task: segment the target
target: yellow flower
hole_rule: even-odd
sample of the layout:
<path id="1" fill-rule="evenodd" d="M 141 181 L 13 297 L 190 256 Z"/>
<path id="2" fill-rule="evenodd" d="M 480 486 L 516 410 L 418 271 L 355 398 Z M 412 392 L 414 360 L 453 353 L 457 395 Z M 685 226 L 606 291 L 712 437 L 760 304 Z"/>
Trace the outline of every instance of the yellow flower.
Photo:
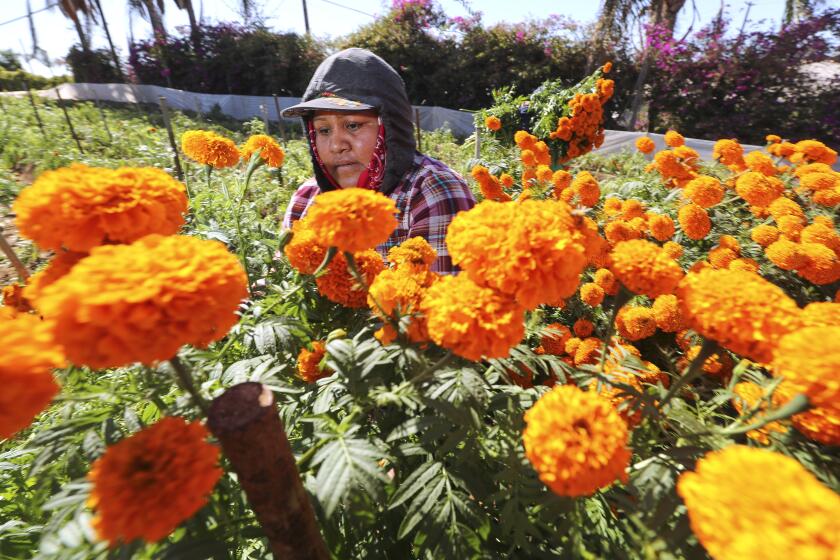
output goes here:
<path id="1" fill-rule="evenodd" d="M 778 239 L 780 234 L 777 228 L 771 225 L 762 224 L 757 226 L 751 230 L 751 239 L 761 246 L 763 247 L 767 247 Z"/>
<path id="2" fill-rule="evenodd" d="M 805 306 L 802 310 L 801 316 L 804 327 L 821 326 L 836 326 L 840 327 L 840 304 L 833 302 L 812 302 Z"/>
<path id="3" fill-rule="evenodd" d="M 184 154 L 198 163 L 211 166 L 218 169 L 230 167 L 236 165 L 240 159 L 240 153 L 233 141 L 229 139 L 210 131 L 196 130 L 184 132 L 181 138 L 181 146 Z"/>
<path id="4" fill-rule="evenodd" d="M 769 363 L 778 340 L 800 326 L 800 311 L 796 304 L 782 289 L 753 273 L 735 270 L 706 269 L 696 273 L 687 274 L 676 291 L 687 326 L 706 338 L 712 339 L 734 352 L 757 362 Z"/>
<path id="5" fill-rule="evenodd" d="M 353 253 L 373 248 L 387 240 L 398 224 L 395 215 L 397 211 L 394 201 L 381 193 L 361 188 L 346 188 L 318 194 L 307 214 L 309 226 L 321 244 L 327 247 L 335 246 L 341 251 Z"/>
<path id="6" fill-rule="evenodd" d="M 88 477 L 93 485 L 88 504 L 97 511 L 93 524 L 99 536 L 114 546 L 120 543 L 129 543 L 138 538 L 152 543 L 163 539 L 207 503 L 207 499 L 222 474 L 218 464 L 220 453 L 218 447 L 205 441 L 209 434 L 204 426 L 197 422 L 188 423 L 180 417 L 165 417 L 156 423 L 108 447 L 104 454 L 93 463 Z"/>
<path id="7" fill-rule="evenodd" d="M 685 501 L 692 530 L 711 557 L 717 560 L 741 560 L 751 558 L 832 559 L 840 547 L 840 534 L 835 526 L 840 515 L 840 496 L 822 484 L 795 459 L 770 451 L 738 445 L 733 445 L 719 451 L 713 451 L 697 462 L 695 470 L 681 474 L 677 483 L 677 492 Z"/>
<path id="8" fill-rule="evenodd" d="M 60 348 L 55 342 L 50 331 L 49 326 L 35 316 L 21 313 L 14 316 L 0 316 L 0 388 L 0 440 L 13 437 L 16 433 L 30 424 L 36 415 L 48 405 L 59 388 L 52 375 L 52 370 L 65 366 L 65 358 Z"/>
<path id="9" fill-rule="evenodd" d="M 388 261 L 398 267 L 406 265 L 425 267 L 426 268 L 431 267 L 437 257 L 437 253 L 424 237 L 413 237 L 390 249 L 388 253 Z"/>
<path id="10" fill-rule="evenodd" d="M 221 243 L 185 236 L 149 235 L 130 245 L 113 245 L 94 248 L 89 256 L 81 260 L 63 277 L 45 288 L 38 302 L 39 310 L 53 325 L 55 338 L 64 348 L 69 359 L 76 364 L 99 368 L 121 366 L 136 362 L 148 364 L 173 357 L 182 345 L 187 344 L 203 347 L 223 337 L 238 320 L 236 313 L 241 300 L 248 296 L 246 275 L 239 261 Z"/>
<path id="11" fill-rule="evenodd" d="M 650 308 L 635 306 L 621 308 L 616 316 L 615 324 L 620 335 L 627 340 L 631 341 L 635 341 L 650 337 L 656 332 L 657 324 L 654 311 Z"/>
<path id="12" fill-rule="evenodd" d="M 652 309 L 656 325 L 659 329 L 665 332 L 676 332 L 684 329 L 684 323 L 681 310 L 676 296 L 669 294 L 664 294 L 657 297 L 652 305 Z"/>
<path id="13" fill-rule="evenodd" d="M 241 156 L 243 160 L 249 161 L 255 151 L 260 150 L 260 158 L 264 160 L 268 166 L 278 168 L 283 165 L 285 155 L 283 150 L 279 144 L 270 136 L 263 134 L 251 135 L 241 149 Z"/>
<path id="14" fill-rule="evenodd" d="M 752 171 L 761 173 L 768 176 L 775 176 L 779 174 L 779 171 L 776 167 L 772 159 L 765 154 L 759 151 L 753 151 L 744 156 L 746 167 Z"/>
<path id="15" fill-rule="evenodd" d="M 427 319 L 427 326 L 430 337 L 438 345 L 466 359 L 476 361 L 482 358 L 499 358 L 508 356 L 511 347 L 518 343 L 524 336 L 524 310 L 510 298 L 490 288 L 482 287 L 474 282 L 464 273 L 453 276 L 444 276 L 429 288 L 422 300 L 421 309 Z"/>
<path id="16" fill-rule="evenodd" d="M 781 338 L 774 352 L 772 364 L 774 376 L 784 377 L 791 391 L 806 394 L 812 405 L 823 408 L 835 416 L 840 416 L 840 338 L 834 338 L 840 335 L 840 326 L 819 326 L 802 328 Z M 814 351 L 815 341 L 819 341 L 819 352 Z"/>
<path id="17" fill-rule="evenodd" d="M 645 240 L 631 240 L 617 243 L 610 254 L 610 269 L 618 280 L 632 292 L 654 298 L 662 294 L 672 293 L 684 275 L 679 265 L 659 247 L 653 243 Z"/>
<path id="18" fill-rule="evenodd" d="M 326 354 L 326 350 L 324 341 L 311 341 L 312 351 L 305 347 L 300 350 L 297 360 L 297 376 L 307 383 L 313 383 L 319 379 L 331 375 L 333 372 L 328 368 L 321 369 L 320 364 Z"/>
<path id="19" fill-rule="evenodd" d="M 685 142 L 684 138 L 681 134 L 676 131 L 672 130 L 668 130 L 664 136 L 664 140 L 666 145 L 673 148 L 676 147 L 683 146 Z"/>
<path id="20" fill-rule="evenodd" d="M 754 206 L 766 207 L 783 194 L 785 187 L 781 180 L 775 177 L 769 177 L 761 173 L 752 171 L 748 171 L 739 176 L 736 181 L 736 191 L 738 195 L 750 204 Z"/>
<path id="21" fill-rule="evenodd" d="M 605 295 L 603 288 L 594 282 L 582 284 L 580 290 L 580 300 L 591 307 L 596 307 L 601 304 Z"/>
<path id="22" fill-rule="evenodd" d="M 590 495 L 617 480 L 627 481 L 627 469 L 631 455 L 627 447 L 628 427 L 608 400 L 594 392 L 585 392 L 572 385 L 557 385 L 537 401 L 525 414 L 526 427 L 523 433 L 523 441 L 526 454 L 542 482 L 558 495 L 574 497 Z"/>
<path id="23" fill-rule="evenodd" d="M 17 216 L 16 223 L 22 234 L 31 239 L 42 248 L 57 251 L 66 248 L 72 251 L 85 252 L 96 246 L 115 243 L 129 243 L 149 234 L 171 235 L 176 233 L 184 223 L 183 213 L 188 209 L 185 186 L 161 170 L 153 168 L 120 168 L 115 170 L 89 167 L 77 163 L 69 167 L 45 172 L 31 185 L 23 189 L 11 208 Z"/>

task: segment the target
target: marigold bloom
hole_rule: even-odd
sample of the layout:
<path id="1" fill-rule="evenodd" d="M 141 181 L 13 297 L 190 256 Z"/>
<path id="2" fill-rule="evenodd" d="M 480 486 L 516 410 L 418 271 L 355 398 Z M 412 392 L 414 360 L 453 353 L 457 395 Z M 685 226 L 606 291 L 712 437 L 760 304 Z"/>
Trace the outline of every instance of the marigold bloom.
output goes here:
<path id="1" fill-rule="evenodd" d="M 709 233 L 711 229 L 711 221 L 706 211 L 698 205 L 691 203 L 680 208 L 678 212 L 678 220 L 684 234 L 691 239 L 698 240 L 705 238 Z"/>
<path id="2" fill-rule="evenodd" d="M 628 434 L 627 425 L 609 401 L 596 393 L 584 391 L 572 385 L 557 385 L 537 401 L 525 414 L 526 427 L 523 433 L 523 441 L 526 454 L 543 483 L 558 495 L 574 497 L 589 495 L 617 480 L 627 481 L 626 469 L 629 464 L 631 453 L 627 446 Z"/>
<path id="3" fill-rule="evenodd" d="M 683 272 L 679 265 L 658 246 L 651 242 L 644 240 L 631 240 L 617 243 L 610 254 L 610 269 L 618 280 L 632 292 L 654 298 L 662 294 L 672 293 L 683 276 Z"/>
<path id="4" fill-rule="evenodd" d="M 24 288 L 21 284 L 13 283 L 2 287 L 0 291 L 2 295 L 3 308 L 10 317 L 18 313 L 27 313 L 33 309 L 29 300 L 23 295 Z"/>
<path id="5" fill-rule="evenodd" d="M 285 154 L 281 146 L 270 136 L 263 134 L 257 134 L 249 137 L 241 149 L 241 156 L 243 160 L 249 161 L 255 151 L 260 150 L 260 157 L 270 167 L 278 168 L 283 165 Z"/>
<path id="6" fill-rule="evenodd" d="M 768 146 L 767 151 L 772 155 L 779 157 L 787 158 L 795 153 L 795 145 L 789 142 L 781 141 L 783 142 L 778 143 Z"/>
<path id="7" fill-rule="evenodd" d="M 490 173 L 486 167 L 479 165 L 475 165 L 470 173 L 476 181 L 483 196 L 488 199 L 500 201 L 510 201 L 511 197 L 503 190 L 501 181 Z M 508 176 L 512 185 L 512 177 Z"/>
<path id="8" fill-rule="evenodd" d="M 754 151 L 744 155 L 744 161 L 748 169 L 752 171 L 761 173 L 768 176 L 775 176 L 779 174 L 779 171 L 776 167 L 772 159 L 765 154 L 759 151 Z"/>
<path id="9" fill-rule="evenodd" d="M 673 241 L 669 241 L 664 244 L 662 248 L 665 253 L 672 258 L 676 260 L 680 258 L 683 254 L 684 250 L 683 246 Z"/>
<path id="10" fill-rule="evenodd" d="M 819 407 L 811 407 L 807 411 L 794 415 L 791 419 L 793 426 L 806 437 L 825 445 L 840 445 L 840 416 L 834 411 Z M 775 406 L 780 407 L 785 404 L 798 393 L 790 387 L 789 382 L 784 381 L 777 386 L 772 399 Z"/>
<path id="11" fill-rule="evenodd" d="M 804 140 L 796 143 L 794 147 L 795 153 L 791 159 L 792 162 L 797 163 L 801 162 L 810 163 L 823 163 L 828 165 L 832 165 L 837 162 L 837 152 L 818 140 Z"/>
<path id="12" fill-rule="evenodd" d="M 638 239 L 643 235 L 643 233 L 633 228 L 628 222 L 621 220 L 617 220 L 608 223 L 604 229 L 606 239 L 613 245 L 623 241 Z"/>
<path id="13" fill-rule="evenodd" d="M 684 138 L 681 134 L 676 131 L 672 130 L 668 130 L 664 136 L 664 141 L 666 145 L 673 148 L 676 147 L 683 146 L 685 142 Z"/>
<path id="14" fill-rule="evenodd" d="M 779 339 L 800 325 L 800 311 L 795 302 L 778 287 L 754 273 L 732 270 L 707 269 L 700 272 L 687 274 L 680 284 L 676 292 L 686 324 L 705 338 L 709 338 L 736 353 L 760 363 L 768 363 Z"/>
<path id="15" fill-rule="evenodd" d="M 828 326 L 836 326 L 840 327 L 840 304 L 833 302 L 811 302 L 802 309 L 801 315 L 803 327 Z"/>
<path id="16" fill-rule="evenodd" d="M 219 448 L 205 441 L 209 434 L 206 428 L 198 422 L 189 423 L 178 417 L 165 417 L 156 423 L 108 447 L 103 455 L 93 463 L 88 476 L 93 485 L 88 504 L 97 510 L 92 524 L 100 537 L 114 545 L 141 539 L 154 543 L 164 538 L 207 503 L 207 499 L 223 472 L 218 466 L 220 455 Z"/>
<path id="17" fill-rule="evenodd" d="M 337 253 L 328 266 L 326 273 L 316 279 L 316 283 L 319 293 L 328 299 L 343 306 L 351 308 L 362 308 L 367 307 L 367 291 L 358 283 L 349 270 L 347 262 L 343 253 Z M 366 285 L 370 286 L 378 274 L 385 270 L 385 265 L 379 253 L 372 249 L 354 253 L 354 259 L 359 272 L 364 280 Z"/>
<path id="18" fill-rule="evenodd" d="M 777 228 L 771 225 L 762 224 L 757 226 L 751 230 L 751 239 L 761 246 L 766 247 L 778 240 L 780 234 Z"/>
<path id="19" fill-rule="evenodd" d="M 713 177 L 701 175 L 689 181 L 683 189 L 683 195 L 694 203 L 703 208 L 708 208 L 721 202 L 724 194 L 724 189 L 719 180 Z"/>
<path id="20" fill-rule="evenodd" d="M 567 171 L 563 170 L 556 170 L 552 175 L 551 181 L 555 188 L 555 197 L 557 197 L 559 192 L 568 187 L 571 183 L 573 178 L 571 174 Z"/>
<path id="21" fill-rule="evenodd" d="M 768 134 L 765 139 L 768 144 L 773 144 L 781 142 L 781 137 L 777 135 L 773 134 Z"/>
<path id="22" fill-rule="evenodd" d="M 815 192 L 812 198 L 812 202 L 828 207 L 833 207 L 840 204 L 840 186 L 833 188 Z"/>
<path id="23" fill-rule="evenodd" d="M 564 346 L 565 352 L 572 356 L 575 356 L 578 349 L 583 342 L 580 338 L 574 337 L 570 337 L 566 342 Z"/>
<path id="24" fill-rule="evenodd" d="M 677 492 L 685 502 L 692 530 L 711 557 L 717 560 L 730 560 L 752 558 L 832 558 L 840 545 L 840 534 L 836 529 L 836 521 L 840 516 L 840 496 L 822 484 L 796 460 L 775 452 L 739 445 L 732 445 L 722 450 L 710 452 L 698 462 L 694 470 L 681 474 L 677 482 Z"/>
<path id="25" fill-rule="evenodd" d="M 514 183 L 514 179 L 511 175 L 506 173 L 502 173 L 499 178 L 500 183 L 506 188 L 510 188 Z"/>
<path id="26" fill-rule="evenodd" d="M 641 153 L 645 154 L 649 154 L 655 150 L 655 143 L 651 138 L 644 136 L 638 138 L 635 142 L 635 146 Z"/>
<path id="27" fill-rule="evenodd" d="M 801 177 L 800 182 L 800 187 L 809 191 L 818 192 L 835 189 L 840 185 L 840 173 L 828 172 L 813 172 Z"/>
<path id="28" fill-rule="evenodd" d="M 590 320 L 583 318 L 579 318 L 573 325 L 573 331 L 576 336 L 582 338 L 589 337 L 593 333 L 594 329 L 594 324 Z"/>
<path id="29" fill-rule="evenodd" d="M 575 339 L 581 341 L 575 347 L 573 358 L 574 365 L 593 364 L 597 363 L 600 356 L 603 343 L 598 337 L 588 337 L 583 339 Z"/>
<path id="30" fill-rule="evenodd" d="M 806 394 L 811 404 L 823 408 L 833 416 L 840 416 L 840 326 L 819 326 L 802 328 L 781 338 L 775 351 L 772 363 L 773 376 L 784 377 L 791 391 Z M 820 352 L 813 352 L 815 339 L 820 341 Z"/>
<path id="31" fill-rule="evenodd" d="M 468 360 L 478 360 L 482 358 L 498 358 L 508 356 L 511 347 L 518 343 L 524 335 L 524 310 L 512 300 L 492 289 L 479 286 L 464 273 L 454 276 L 444 276 L 427 290 L 420 307 L 426 318 L 429 335 L 435 343 Z"/>
<path id="32" fill-rule="evenodd" d="M 708 254 L 708 259 L 711 265 L 715 268 L 728 268 L 731 263 L 737 258 L 737 254 L 729 248 L 723 247 L 717 247 L 710 250 Z"/>
<path id="33" fill-rule="evenodd" d="M 248 296 L 246 275 L 237 258 L 228 251 L 222 243 L 185 236 L 149 235 L 130 245 L 113 245 L 94 248 L 89 256 L 81 260 L 63 277 L 44 289 L 37 303 L 42 314 L 54 324 L 54 337 L 64 347 L 69 359 L 76 364 L 99 368 L 122 366 L 135 362 L 150 363 L 171 358 L 183 344 L 203 347 L 223 337 L 238 320 L 236 312 L 241 301 Z"/>
<path id="34" fill-rule="evenodd" d="M 728 352 L 721 352 L 713 354 L 706 359 L 702 366 L 702 371 L 711 376 L 719 378 L 728 379 L 734 368 L 734 363 Z M 693 362 L 697 357 L 701 349 L 701 345 L 692 345 L 685 350 L 685 358 L 687 363 Z"/>
<path id="35" fill-rule="evenodd" d="M 676 296 L 669 294 L 664 294 L 657 297 L 653 303 L 652 309 L 656 325 L 659 329 L 665 332 L 676 332 L 684 328 L 684 323 L 681 310 Z"/>
<path id="36" fill-rule="evenodd" d="M 502 125 L 501 120 L 497 117 L 493 116 L 489 116 L 485 118 L 485 127 L 489 130 L 494 132 L 500 130 Z"/>
<path id="37" fill-rule="evenodd" d="M 29 278 L 26 285 L 23 290 L 23 296 L 36 307 L 44 289 L 66 275 L 73 267 L 78 262 L 88 254 L 86 253 L 68 252 L 62 251 L 54 256 L 47 264 L 47 265 Z"/>
<path id="38" fill-rule="evenodd" d="M 769 177 L 759 172 L 748 171 L 739 176 L 736 181 L 736 191 L 738 195 L 750 204 L 756 206 L 767 207 L 784 193 L 784 183 L 776 177 Z"/>
<path id="39" fill-rule="evenodd" d="M 580 300 L 591 307 L 596 307 L 601 304 L 605 296 L 605 292 L 601 286 L 593 282 L 589 282 L 581 285 L 580 290 Z"/>
<path id="40" fill-rule="evenodd" d="M 636 398 L 628 392 L 627 388 L 619 386 L 624 384 L 639 393 L 645 392 L 639 378 L 631 372 L 610 364 L 605 368 L 608 381 L 605 382 L 594 378 L 589 385 L 590 390 L 609 400 L 622 419 L 626 422 L 628 428 L 634 428 L 639 424 L 642 418 L 642 411 L 636 406 Z"/>
<path id="41" fill-rule="evenodd" d="M 673 219 L 666 215 L 653 215 L 648 220 L 648 226 L 652 237 L 659 241 L 664 242 L 673 237 L 675 230 L 675 225 Z"/>
<path id="42" fill-rule="evenodd" d="M 384 321 L 383 329 L 380 339 L 383 343 L 388 343 L 394 339 L 397 333 L 388 319 L 394 318 L 397 313 L 401 316 L 419 313 L 421 301 L 427 290 L 440 276 L 428 270 L 427 265 L 399 265 L 393 269 L 387 269 L 378 274 L 370 286 L 367 302 L 371 310 Z M 407 329 L 408 339 L 414 342 L 423 342 L 428 340 L 425 317 L 419 316 L 412 316 Z"/>
<path id="43" fill-rule="evenodd" d="M 240 153 L 233 141 L 214 132 L 201 130 L 192 130 L 184 133 L 181 138 L 181 147 L 185 155 L 197 162 L 218 169 L 230 167 L 236 165 L 240 159 Z"/>
<path id="44" fill-rule="evenodd" d="M 803 164 L 796 167 L 793 172 L 794 176 L 801 178 L 810 173 L 827 173 L 829 174 L 834 173 L 832 167 L 824 163 L 810 163 L 806 164 Z"/>
<path id="45" fill-rule="evenodd" d="M 320 365 L 326 353 L 326 347 L 324 341 L 315 340 L 311 342 L 312 351 L 305 347 L 300 350 L 297 360 L 297 376 L 307 383 L 313 383 L 322 378 L 330 376 L 333 372 L 328 368 L 324 367 L 323 370 Z"/>
<path id="46" fill-rule="evenodd" d="M 787 239 L 793 241 L 798 241 L 800 237 L 800 234 L 804 226 L 804 220 L 801 219 L 795 216 L 783 216 L 777 220 L 777 225 L 780 233 Z"/>
<path id="47" fill-rule="evenodd" d="M 604 213 L 608 216 L 613 216 L 622 212 L 622 202 L 620 199 L 613 197 L 608 197 L 604 199 L 603 209 Z"/>
<path id="48" fill-rule="evenodd" d="M 601 68 L 602 73 L 606 74 L 612 71 L 613 64 L 611 61 L 607 61 Z"/>
<path id="49" fill-rule="evenodd" d="M 596 179 L 587 171 L 580 171 L 574 178 L 570 185 L 577 197 L 579 202 L 584 206 L 592 207 L 596 205 L 600 197 L 600 188 Z"/>
<path id="50" fill-rule="evenodd" d="M 148 234 L 156 233 L 164 235 L 175 234 L 184 223 L 183 213 L 188 209 L 185 186 L 161 170 L 153 168 L 120 168 L 115 170 L 89 167 L 81 164 L 74 164 L 69 167 L 43 172 L 33 184 L 23 189 L 12 205 L 21 234 L 31 239 L 42 248 L 58 251 L 64 248 L 74 251 L 85 252 L 96 246 L 108 243 L 130 243 Z"/>
<path id="51" fill-rule="evenodd" d="M 325 192 L 318 195 L 307 214 L 309 226 L 321 244 L 328 247 L 336 246 L 340 251 L 353 253 L 373 248 L 387 240 L 398 224 L 395 215 L 397 211 L 394 200 L 380 193 L 366 189 L 354 187 Z"/>
<path id="52" fill-rule="evenodd" d="M 514 138 L 515 143 L 520 149 L 524 150 L 528 150 L 532 148 L 536 143 L 538 139 L 526 131 L 520 130 L 515 133 Z"/>
<path id="53" fill-rule="evenodd" d="M 834 251 L 824 245 L 816 243 L 801 243 L 799 247 L 806 260 L 806 264 L 797 270 L 799 274 L 811 282 L 818 285 L 830 284 L 840 279 L 840 259 Z"/>
<path id="54" fill-rule="evenodd" d="M 806 220 L 804 212 L 799 204 L 792 200 L 784 197 L 778 197 L 767 207 L 770 214 L 777 222 L 785 217 L 794 217 L 802 221 Z"/>
<path id="55" fill-rule="evenodd" d="M 540 304 L 553 302 L 570 296 L 577 291 L 579 276 L 586 263 L 586 253 L 568 205 L 556 200 L 526 200 L 512 204 L 484 200 L 471 210 L 457 214 L 447 230 L 446 242 L 453 261 L 476 283 L 497 290 L 514 298 L 525 308 L 532 309 Z"/>
<path id="56" fill-rule="evenodd" d="M 546 353 L 554 355 L 561 355 L 566 352 L 566 343 L 571 337 L 571 333 L 568 327 L 559 323 L 551 323 L 545 327 L 545 333 L 540 340 L 540 344 Z"/>
<path id="57" fill-rule="evenodd" d="M 615 324 L 619 334 L 628 341 L 635 341 L 650 337 L 656 332 L 657 324 L 654 312 L 651 308 L 636 306 L 626 306 L 621 308 L 616 316 Z"/>
<path id="58" fill-rule="evenodd" d="M 807 265 L 808 261 L 807 257 L 802 249 L 800 244 L 793 242 L 785 238 L 781 238 L 766 247 L 765 252 L 765 256 L 774 264 L 778 267 L 784 270 L 795 270 L 800 269 Z"/>
<path id="59" fill-rule="evenodd" d="M 739 270 L 751 272 L 758 273 L 760 269 L 758 262 L 753 259 L 741 257 L 734 260 L 730 263 L 728 268 L 731 270 Z"/>
<path id="60" fill-rule="evenodd" d="M 48 325 L 33 315 L 21 313 L 14 316 L 0 316 L 0 368 L 0 440 L 13 437 L 16 433 L 30 424 L 36 415 L 48 405 L 59 389 L 51 370 L 65 366 L 64 354 L 53 339 Z"/>
<path id="61" fill-rule="evenodd" d="M 757 408 L 761 411 L 751 417 L 748 423 L 753 423 L 761 421 L 763 414 L 767 407 L 767 402 L 761 400 L 766 399 L 765 390 L 760 386 L 752 382 L 744 381 L 736 384 L 733 389 L 736 396 L 733 400 L 732 403 L 739 415 L 743 416 L 748 413 Z M 747 432 L 746 436 L 766 446 L 770 443 L 769 435 L 772 433 L 786 433 L 788 430 L 786 426 L 777 420 L 769 423 L 762 428 Z"/>
<path id="62" fill-rule="evenodd" d="M 713 158 L 719 161 L 731 169 L 739 171 L 747 168 L 743 156 L 743 147 L 734 139 L 720 139 L 714 144 L 713 151 Z"/>
<path id="63" fill-rule="evenodd" d="M 320 243 L 318 238 L 310 228 L 308 221 L 305 217 L 296 221 L 292 225 L 292 238 L 284 248 L 284 252 L 291 265 L 302 274 L 313 274 L 324 260 L 328 249 Z"/>
<path id="64" fill-rule="evenodd" d="M 388 261 L 398 267 L 409 265 L 417 267 L 430 267 L 434 262 L 437 257 L 437 252 L 431 246 L 425 238 L 418 236 L 408 239 L 400 244 L 390 249 L 388 253 Z"/>

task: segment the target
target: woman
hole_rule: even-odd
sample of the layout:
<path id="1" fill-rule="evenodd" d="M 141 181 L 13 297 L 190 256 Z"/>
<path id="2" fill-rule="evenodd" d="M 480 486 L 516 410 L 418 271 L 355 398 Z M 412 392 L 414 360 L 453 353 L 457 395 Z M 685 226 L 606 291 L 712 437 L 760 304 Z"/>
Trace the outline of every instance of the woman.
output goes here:
<path id="1" fill-rule="evenodd" d="M 304 215 L 318 193 L 341 188 L 358 187 L 376 190 L 394 199 L 398 210 L 398 226 L 389 239 L 376 248 L 384 258 L 390 248 L 414 236 L 424 237 L 439 254 L 431 270 L 443 273 L 456 272 L 445 245 L 446 230 L 454 215 L 475 205 L 475 200 L 462 177 L 444 164 L 416 151 L 412 121 L 412 111 L 402 79 L 384 60 L 364 49 L 351 48 L 332 55 L 319 66 L 311 80 L 300 104 L 287 108 L 282 116 L 302 116 L 313 162 L 314 177 L 303 183 L 292 197 L 284 217 L 284 226 L 288 227 Z"/>

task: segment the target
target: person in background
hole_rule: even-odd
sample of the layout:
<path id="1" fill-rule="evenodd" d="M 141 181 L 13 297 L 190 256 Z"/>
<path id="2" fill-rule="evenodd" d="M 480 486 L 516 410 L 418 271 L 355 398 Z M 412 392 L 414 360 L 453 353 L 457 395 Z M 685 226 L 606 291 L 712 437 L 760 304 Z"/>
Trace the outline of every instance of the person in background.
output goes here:
<path id="1" fill-rule="evenodd" d="M 388 240 L 375 249 L 385 258 L 389 249 L 412 237 L 420 236 L 426 239 L 439 255 L 431 270 L 442 273 L 456 273 L 445 244 L 445 236 L 449 223 L 458 212 L 472 208 L 475 200 L 464 179 L 445 164 L 417 151 L 413 131 L 412 111 L 402 79 L 394 69 L 378 56 L 364 49 L 350 48 L 328 57 L 316 70 L 300 103 L 284 110 L 283 117 L 301 116 L 308 140 L 315 176 L 304 182 L 293 195 L 284 216 L 283 225 L 289 227 L 304 215 L 319 193 L 342 188 L 359 187 L 378 191 L 394 200 L 398 211 L 398 226 Z"/>

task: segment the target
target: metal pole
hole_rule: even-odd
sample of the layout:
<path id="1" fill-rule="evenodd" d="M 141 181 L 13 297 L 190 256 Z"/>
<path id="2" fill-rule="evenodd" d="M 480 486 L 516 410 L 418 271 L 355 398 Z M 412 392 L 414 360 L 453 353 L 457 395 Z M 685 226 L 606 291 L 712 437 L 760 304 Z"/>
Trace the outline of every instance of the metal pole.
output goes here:
<path id="1" fill-rule="evenodd" d="M 178 149 L 170 120 L 165 96 L 158 96 L 159 104 L 161 112 L 163 116 L 165 126 L 166 126 L 171 147 L 173 151 L 173 159 L 177 178 L 181 181 L 184 181 L 184 174 L 182 169 Z"/>
<path id="2" fill-rule="evenodd" d="M 278 119 L 278 125 L 280 137 L 283 144 L 285 145 L 286 140 L 284 123 L 281 114 L 281 108 L 277 94 L 273 94 L 274 103 Z"/>
<path id="3" fill-rule="evenodd" d="M 43 123 L 38 112 L 34 97 L 28 84 L 25 80 L 23 83 L 26 90 L 38 125 L 44 139 L 48 140 Z"/>
<path id="4" fill-rule="evenodd" d="M 303 6 L 303 11 L 304 15 L 305 25 L 306 34 L 310 36 L 310 27 L 309 23 L 307 7 L 306 0 L 302 0 Z"/>
<path id="5" fill-rule="evenodd" d="M 97 93 L 94 91 L 95 100 L 95 104 L 99 112 L 105 129 L 107 133 L 109 139 L 109 143 L 113 143 L 113 136 L 109 128 L 107 121 L 106 116 L 103 110 Z"/>
<path id="6" fill-rule="evenodd" d="M 55 90 L 59 105 L 63 112 L 70 131 L 72 136 L 76 143 L 78 149 L 81 154 L 85 154 L 79 138 L 73 126 L 72 121 L 66 108 L 63 102 L 58 86 L 56 85 Z"/>

